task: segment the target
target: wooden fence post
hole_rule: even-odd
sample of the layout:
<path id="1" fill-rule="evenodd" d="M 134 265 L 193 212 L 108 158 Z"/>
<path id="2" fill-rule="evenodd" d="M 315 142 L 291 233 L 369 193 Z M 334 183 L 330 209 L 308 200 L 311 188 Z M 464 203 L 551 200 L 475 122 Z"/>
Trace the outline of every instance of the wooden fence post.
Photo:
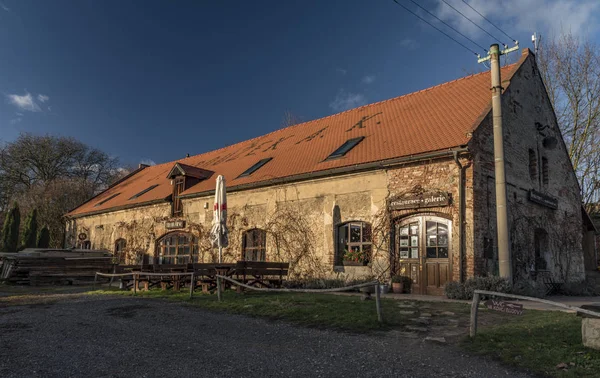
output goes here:
<path id="1" fill-rule="evenodd" d="M 480 294 L 478 293 L 474 293 L 470 317 L 470 336 L 471 338 L 475 337 L 477 330 L 477 320 L 478 310 L 480 298 Z"/>
<path id="2" fill-rule="evenodd" d="M 190 299 L 192 298 L 194 289 L 195 287 L 194 273 L 192 272 L 191 276 L 190 287 Z"/>
<path id="3" fill-rule="evenodd" d="M 96 283 L 98 275 L 96 271 L 93 285 L 93 288 L 95 291 L 96 287 Z"/>
<path id="4" fill-rule="evenodd" d="M 134 295 L 138 294 L 137 293 L 138 279 L 138 277 L 140 275 L 135 274 L 133 276 L 133 283 Z"/>
<path id="5" fill-rule="evenodd" d="M 218 300 L 220 303 L 221 299 L 221 281 L 220 277 L 217 277 L 217 294 Z"/>
<path id="6" fill-rule="evenodd" d="M 380 292 L 380 286 L 378 282 L 375 286 L 376 302 L 377 315 L 379 323 L 383 322 L 382 315 L 381 305 Z"/>

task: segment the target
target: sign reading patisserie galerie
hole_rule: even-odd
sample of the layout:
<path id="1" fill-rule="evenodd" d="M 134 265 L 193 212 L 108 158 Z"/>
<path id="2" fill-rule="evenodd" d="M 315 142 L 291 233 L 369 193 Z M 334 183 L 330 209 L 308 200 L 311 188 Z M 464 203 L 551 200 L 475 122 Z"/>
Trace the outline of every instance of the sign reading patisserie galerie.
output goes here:
<path id="1" fill-rule="evenodd" d="M 450 197 L 448 193 L 438 192 L 434 193 L 426 193 L 402 196 L 402 197 L 392 199 L 389 203 L 389 208 L 393 210 L 409 209 L 448 206 L 450 203 Z"/>

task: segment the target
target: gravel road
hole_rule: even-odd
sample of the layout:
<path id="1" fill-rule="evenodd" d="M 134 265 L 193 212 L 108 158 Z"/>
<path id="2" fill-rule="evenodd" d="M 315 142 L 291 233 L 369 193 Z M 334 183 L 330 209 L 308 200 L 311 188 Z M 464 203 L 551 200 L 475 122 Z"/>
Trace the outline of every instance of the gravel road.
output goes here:
<path id="1" fill-rule="evenodd" d="M 0 377 L 280 377 L 528 377 L 487 359 L 468 356 L 456 347 L 402 337 L 400 333 L 361 335 L 298 327 L 281 322 L 210 312 L 185 304 L 156 299 L 97 296 L 77 296 L 69 298 L 30 304 L 0 303 Z"/>

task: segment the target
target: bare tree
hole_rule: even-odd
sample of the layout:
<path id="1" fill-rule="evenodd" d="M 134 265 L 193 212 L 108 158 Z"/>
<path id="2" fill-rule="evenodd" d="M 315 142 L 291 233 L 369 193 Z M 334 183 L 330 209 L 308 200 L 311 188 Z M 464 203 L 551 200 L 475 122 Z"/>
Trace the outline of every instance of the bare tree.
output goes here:
<path id="1" fill-rule="evenodd" d="M 0 213 L 11 200 L 17 200 L 25 212 L 37 207 L 41 225 L 47 225 L 50 231 L 52 246 L 61 246 L 64 229 L 62 217 L 65 213 L 106 188 L 110 184 L 123 175 L 123 170 L 118 168 L 116 159 L 99 150 L 88 146 L 72 138 L 49 136 L 37 136 L 30 134 L 22 134 L 15 140 L 0 147 Z"/>
<path id="2" fill-rule="evenodd" d="M 301 118 L 297 116 L 290 111 L 285 111 L 283 117 L 281 126 L 283 127 L 287 127 L 295 125 L 303 122 Z"/>
<path id="3" fill-rule="evenodd" d="M 558 123 L 566 143 L 569 155 L 581 186 L 584 204 L 589 208 L 593 203 L 600 201 L 600 53 L 596 44 L 586 39 L 582 39 L 568 33 L 544 43 L 538 52 L 538 62 L 542 76 L 557 117 Z"/>

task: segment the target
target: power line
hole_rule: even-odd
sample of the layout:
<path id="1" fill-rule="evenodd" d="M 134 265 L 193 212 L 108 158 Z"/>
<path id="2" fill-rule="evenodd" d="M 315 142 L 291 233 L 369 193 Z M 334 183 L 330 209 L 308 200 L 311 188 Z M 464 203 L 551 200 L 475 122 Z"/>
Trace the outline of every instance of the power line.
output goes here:
<path id="1" fill-rule="evenodd" d="M 488 50 L 484 47 L 480 45 L 476 42 L 466 36 L 450 25 L 442 20 L 413 0 L 409 0 L 414 4 L 417 5 L 417 6 L 425 11 L 433 17 L 435 18 L 454 31 L 462 36 L 469 41 L 483 50 L 487 53 Z"/>
<path id="2" fill-rule="evenodd" d="M 466 4 L 468 6 L 485 20 L 497 29 L 514 42 L 517 43 L 517 41 L 513 38 L 511 37 L 501 29 L 484 16 L 474 8 L 468 3 L 464 0 L 461 1 Z"/>
<path id="3" fill-rule="evenodd" d="M 500 40 L 492 35 L 487 31 L 473 21 L 472 20 L 457 9 L 446 1 L 447 0 L 442 0 L 444 3 L 470 22 L 488 35 L 493 39 L 497 41 L 502 43 Z M 504 44 L 503 44 L 503 45 L 507 46 Z"/>
<path id="4" fill-rule="evenodd" d="M 479 54 L 473 50 L 446 33 L 415 13 L 405 6 L 399 3 L 398 2 L 397 0 L 393 0 L 396 4 L 400 6 L 410 13 L 412 14 L 438 31 L 443 34 L 450 39 L 467 50 L 473 53 L 473 54 L 477 56 L 481 55 Z"/>

